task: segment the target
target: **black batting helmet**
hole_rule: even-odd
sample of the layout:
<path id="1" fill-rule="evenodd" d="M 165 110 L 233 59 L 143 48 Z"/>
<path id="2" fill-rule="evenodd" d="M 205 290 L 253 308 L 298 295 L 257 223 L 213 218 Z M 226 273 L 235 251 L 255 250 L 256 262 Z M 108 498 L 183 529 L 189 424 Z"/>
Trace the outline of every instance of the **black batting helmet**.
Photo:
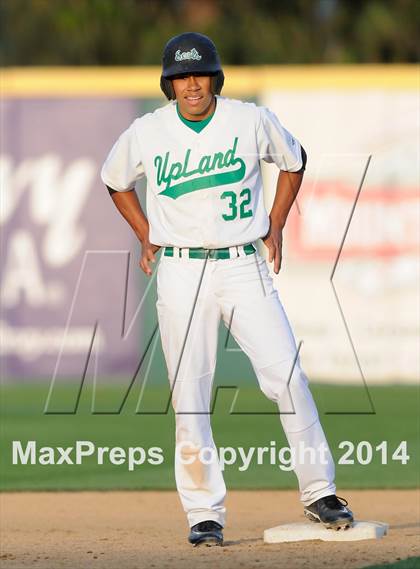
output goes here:
<path id="1" fill-rule="evenodd" d="M 215 94 L 220 94 L 224 81 L 224 76 L 216 47 L 210 38 L 202 34 L 191 32 L 186 32 L 170 39 L 164 49 L 162 60 L 162 73 L 160 83 L 161 89 L 169 100 L 176 98 L 171 81 L 170 79 L 178 75 L 191 74 L 207 75 L 212 76 L 212 89 Z"/>

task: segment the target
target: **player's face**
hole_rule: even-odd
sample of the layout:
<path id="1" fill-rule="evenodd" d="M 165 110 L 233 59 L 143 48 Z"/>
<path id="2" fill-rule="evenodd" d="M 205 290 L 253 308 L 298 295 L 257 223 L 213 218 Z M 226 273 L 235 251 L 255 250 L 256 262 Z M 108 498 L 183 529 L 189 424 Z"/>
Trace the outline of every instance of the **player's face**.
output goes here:
<path id="1" fill-rule="evenodd" d="M 211 77 L 205 76 L 188 75 L 179 77 L 172 79 L 172 82 L 179 108 L 180 113 L 187 119 L 192 120 L 202 120 L 211 114 L 214 110 L 214 96 L 211 90 Z"/>

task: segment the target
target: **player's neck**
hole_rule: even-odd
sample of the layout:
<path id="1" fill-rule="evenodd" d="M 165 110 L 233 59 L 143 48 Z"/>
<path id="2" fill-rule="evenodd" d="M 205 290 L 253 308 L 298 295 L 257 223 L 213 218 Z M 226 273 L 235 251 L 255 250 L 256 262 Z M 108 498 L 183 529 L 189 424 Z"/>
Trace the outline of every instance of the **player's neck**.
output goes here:
<path id="1" fill-rule="evenodd" d="M 200 121 L 204 120 L 210 116 L 215 112 L 216 104 L 216 98 L 214 95 L 208 107 L 202 113 L 193 115 L 181 109 L 181 106 L 177 103 L 178 108 L 178 112 L 182 115 L 182 117 L 189 121 Z"/>

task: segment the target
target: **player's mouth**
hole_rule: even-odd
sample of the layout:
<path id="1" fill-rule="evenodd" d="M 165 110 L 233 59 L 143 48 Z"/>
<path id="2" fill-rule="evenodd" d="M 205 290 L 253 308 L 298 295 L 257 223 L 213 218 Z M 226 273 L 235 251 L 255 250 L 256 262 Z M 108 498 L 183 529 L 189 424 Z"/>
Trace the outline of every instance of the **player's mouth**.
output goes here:
<path id="1" fill-rule="evenodd" d="M 200 101 L 201 101 L 203 97 L 198 95 L 193 95 L 195 96 L 186 96 L 185 98 L 189 105 L 194 106 L 198 105 Z"/>

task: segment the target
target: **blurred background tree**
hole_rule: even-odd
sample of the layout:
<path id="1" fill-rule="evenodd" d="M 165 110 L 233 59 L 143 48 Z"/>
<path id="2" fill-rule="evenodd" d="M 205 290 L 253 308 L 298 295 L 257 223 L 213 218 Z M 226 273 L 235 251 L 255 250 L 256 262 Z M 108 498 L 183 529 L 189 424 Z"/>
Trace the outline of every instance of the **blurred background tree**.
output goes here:
<path id="1" fill-rule="evenodd" d="M 1 65 L 6 66 L 56 65 L 140 65 L 159 64 L 163 46 L 169 38 L 180 32 L 194 30 L 210 35 L 216 42 L 224 64 L 339 63 L 378 63 L 417 62 L 419 54 L 418 34 L 420 19 L 420 0 L 0 0 L 1 35 L 0 44 Z"/>

